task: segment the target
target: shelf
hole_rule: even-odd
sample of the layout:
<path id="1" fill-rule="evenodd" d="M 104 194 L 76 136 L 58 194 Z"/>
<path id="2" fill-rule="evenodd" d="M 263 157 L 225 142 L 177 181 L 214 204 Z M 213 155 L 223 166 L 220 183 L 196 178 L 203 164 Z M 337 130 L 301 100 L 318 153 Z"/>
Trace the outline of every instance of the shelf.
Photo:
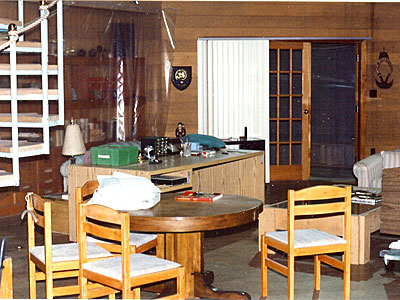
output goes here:
<path id="1" fill-rule="evenodd" d="M 89 108 L 96 108 L 101 107 L 106 105 L 111 101 L 101 100 L 93 100 L 82 99 L 78 100 L 65 100 L 65 105 L 67 108 L 74 109 L 82 109 L 82 107 Z M 109 104 L 113 104 L 113 102 L 112 102 Z M 116 105 L 115 103 L 114 106 Z"/>
<path id="2" fill-rule="evenodd" d="M 17 75 L 41 75 L 42 73 L 42 65 L 40 64 L 17 64 L 16 68 L 17 72 Z M 10 64 L 0 64 L 0 75 L 10 75 L 11 69 L 11 68 Z M 56 65 L 48 65 L 48 74 L 51 75 L 57 75 L 58 73 L 58 66 Z"/>
<path id="3" fill-rule="evenodd" d="M 157 185 L 157 186 L 161 191 L 161 193 L 165 193 L 173 191 L 181 190 L 184 189 L 191 188 L 193 187 L 191 183 L 186 183 L 184 184 L 176 185 L 172 186 L 164 185 Z"/>
<path id="4" fill-rule="evenodd" d="M 19 113 L 18 116 L 18 127 L 23 128 L 43 128 L 43 118 L 41 114 L 35 113 Z M 12 127 L 11 113 L 0 113 L 0 127 Z M 62 121 L 61 119 L 59 122 L 59 116 L 57 115 L 49 115 L 48 125 L 51 127 L 61 125 L 58 123 Z"/>
<path id="5" fill-rule="evenodd" d="M 72 56 L 65 56 L 64 59 L 64 64 L 67 65 L 75 65 L 79 66 L 86 65 L 92 66 L 99 65 L 109 65 L 112 60 L 116 61 L 116 59 L 114 58 L 100 57 L 92 57 L 84 56 L 86 57 Z"/>
<path id="6" fill-rule="evenodd" d="M 8 25 L 13 24 L 15 24 L 16 26 L 20 26 L 23 24 L 20 21 L 16 20 L 14 20 L 6 18 L 0 18 L 0 28 L 3 29 L 8 29 Z"/>
<path id="7" fill-rule="evenodd" d="M 44 154 L 43 148 L 44 144 L 43 143 L 39 143 L 23 141 L 19 141 L 18 144 L 19 157 L 26 157 L 36 155 Z M 12 141 L 10 140 L 0 140 L 0 157 L 11 157 L 12 155 Z"/>
<path id="8" fill-rule="evenodd" d="M 0 170 L 0 187 L 12 186 L 16 186 L 17 185 L 15 180 L 13 174 L 4 170 Z"/>
<path id="9" fill-rule="evenodd" d="M 18 116 L 18 122 L 25 122 L 38 123 L 42 123 L 43 121 L 43 116 L 37 113 L 19 113 Z M 0 113 L 0 122 L 11 122 L 11 114 L 9 113 Z M 58 115 L 49 115 L 49 122 L 52 121 L 57 121 L 58 119 Z"/>
<path id="10" fill-rule="evenodd" d="M 41 43 L 39 42 L 22 41 L 18 41 L 16 44 L 16 51 L 19 52 L 36 53 L 40 53 L 41 51 Z M 4 53 L 9 53 L 9 48 L 5 48 L 7 49 L 4 49 Z M 0 41 L 0 45 L 2 45 L 6 43 L 8 41 Z"/>
<path id="11" fill-rule="evenodd" d="M 17 91 L 17 100 L 24 100 L 41 101 L 42 99 L 42 92 L 44 92 L 40 89 L 30 88 L 19 88 Z M 3 101 L 10 101 L 11 99 L 11 92 L 9 88 L 0 88 L 0 100 Z M 49 89 L 48 92 L 48 100 L 58 100 L 58 90 L 56 89 Z"/>
<path id="12" fill-rule="evenodd" d="M 193 186 L 191 181 L 192 175 L 192 169 L 188 169 L 188 170 L 172 172 L 157 174 L 158 175 L 162 175 L 179 177 L 186 178 L 187 182 L 182 184 L 172 185 L 157 185 L 157 187 L 159 187 L 161 191 L 161 193 L 163 193 L 180 190 L 190 188 Z"/>

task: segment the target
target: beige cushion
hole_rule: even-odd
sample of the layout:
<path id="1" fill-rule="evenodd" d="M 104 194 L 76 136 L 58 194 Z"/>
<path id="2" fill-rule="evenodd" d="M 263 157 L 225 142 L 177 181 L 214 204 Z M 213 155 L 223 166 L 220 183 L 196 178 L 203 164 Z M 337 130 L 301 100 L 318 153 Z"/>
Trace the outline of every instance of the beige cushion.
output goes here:
<path id="1" fill-rule="evenodd" d="M 52 261 L 53 263 L 57 262 L 79 260 L 79 248 L 78 243 L 68 243 L 66 244 L 56 244 L 52 246 Z M 113 255 L 106 250 L 99 246 L 93 243 L 87 243 L 87 255 L 88 259 L 104 257 L 109 257 Z M 43 263 L 45 262 L 44 246 L 37 246 L 30 249 L 30 253 Z"/>
<path id="2" fill-rule="evenodd" d="M 134 233 L 132 233 L 131 231 L 130 236 L 130 245 L 140 247 L 140 246 L 145 244 L 156 239 L 157 239 L 157 234 Z M 103 240 L 89 236 L 87 236 L 87 242 L 97 243 L 112 244 L 112 242 L 104 240 Z"/>
<path id="3" fill-rule="evenodd" d="M 151 273 L 173 269 L 181 266 L 180 264 L 153 256 L 148 255 L 139 253 L 130 255 L 130 278 Z M 118 256 L 112 258 L 99 260 L 90 262 L 83 264 L 83 269 L 86 270 L 121 281 L 122 281 L 122 256 Z"/>
<path id="4" fill-rule="evenodd" d="M 303 229 L 301 230 L 295 230 L 294 239 L 294 248 L 302 248 L 319 246 L 341 244 L 346 244 L 346 240 L 340 237 L 315 229 Z M 288 244 L 288 231 L 278 231 L 265 234 L 266 236 L 285 244 Z"/>

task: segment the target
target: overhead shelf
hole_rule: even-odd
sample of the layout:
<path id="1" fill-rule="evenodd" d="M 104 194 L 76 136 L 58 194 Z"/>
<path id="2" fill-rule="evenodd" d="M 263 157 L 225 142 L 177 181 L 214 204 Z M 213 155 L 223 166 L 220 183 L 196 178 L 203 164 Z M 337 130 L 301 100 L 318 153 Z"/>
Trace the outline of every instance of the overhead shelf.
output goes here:
<path id="1" fill-rule="evenodd" d="M 17 91 L 17 100 L 34 100 L 32 101 L 42 100 L 42 96 L 43 90 L 34 88 L 19 88 Z M 10 101 L 11 99 L 11 93 L 10 89 L 4 88 L 0 88 L 0 101 Z M 56 89 L 49 89 L 48 92 L 48 100 L 58 100 L 58 90 Z"/>

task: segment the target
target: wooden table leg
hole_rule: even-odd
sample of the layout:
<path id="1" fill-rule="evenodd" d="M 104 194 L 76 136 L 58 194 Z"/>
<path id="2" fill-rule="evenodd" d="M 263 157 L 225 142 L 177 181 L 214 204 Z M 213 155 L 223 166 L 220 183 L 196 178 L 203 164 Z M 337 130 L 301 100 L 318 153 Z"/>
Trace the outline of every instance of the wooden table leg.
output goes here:
<path id="1" fill-rule="evenodd" d="M 194 273 L 194 284 L 195 284 L 194 288 L 195 296 L 202 298 L 215 299 L 237 299 L 250 300 L 251 296 L 248 293 L 240 291 L 229 291 L 221 290 L 212 286 L 211 284 L 213 280 L 214 275 L 212 271 L 209 271 L 201 273 Z M 209 278 L 212 277 L 212 280 Z"/>
<path id="2" fill-rule="evenodd" d="M 186 298 L 191 298 L 196 297 L 214 299 L 250 299 L 250 295 L 244 292 L 226 291 L 219 290 L 211 285 L 213 281 L 213 276 L 212 272 L 204 272 L 204 254 L 203 250 L 204 236 L 203 232 L 194 232 L 190 233 L 168 233 L 163 236 L 159 237 L 159 242 L 157 248 L 157 256 L 159 256 L 179 263 L 185 267 Z M 164 248 L 164 253 L 162 253 L 162 248 Z"/>

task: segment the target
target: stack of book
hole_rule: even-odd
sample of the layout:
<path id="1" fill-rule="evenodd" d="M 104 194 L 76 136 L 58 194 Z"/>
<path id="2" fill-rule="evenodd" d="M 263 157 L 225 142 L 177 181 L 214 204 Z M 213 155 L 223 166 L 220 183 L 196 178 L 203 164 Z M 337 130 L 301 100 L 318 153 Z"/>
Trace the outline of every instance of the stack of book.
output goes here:
<path id="1" fill-rule="evenodd" d="M 363 204 L 376 205 L 380 203 L 382 198 L 382 197 L 380 192 L 366 191 L 358 190 L 352 192 L 352 203 L 358 203 Z"/>

